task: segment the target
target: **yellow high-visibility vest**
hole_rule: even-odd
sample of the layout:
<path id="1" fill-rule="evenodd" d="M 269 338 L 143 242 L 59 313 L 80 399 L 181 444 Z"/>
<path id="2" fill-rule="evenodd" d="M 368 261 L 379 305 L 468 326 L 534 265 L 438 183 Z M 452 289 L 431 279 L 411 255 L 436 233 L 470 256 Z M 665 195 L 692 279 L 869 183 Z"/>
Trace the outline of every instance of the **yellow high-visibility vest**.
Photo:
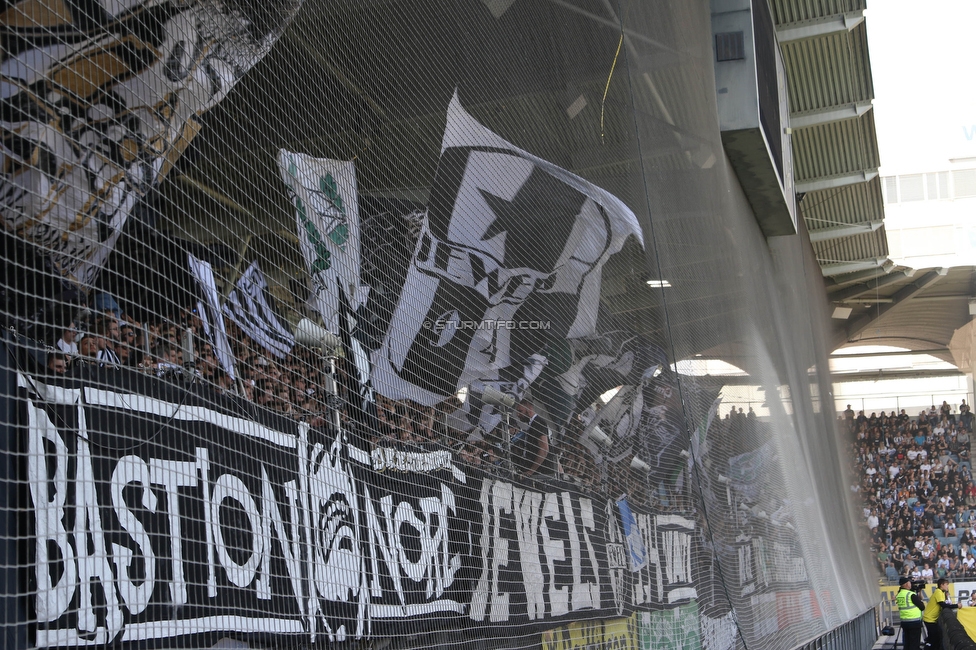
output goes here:
<path id="1" fill-rule="evenodd" d="M 898 607 L 901 622 L 905 622 L 920 621 L 922 616 L 922 612 L 917 606 L 912 603 L 911 597 L 914 592 L 901 588 L 896 597 L 896 603 Z"/>

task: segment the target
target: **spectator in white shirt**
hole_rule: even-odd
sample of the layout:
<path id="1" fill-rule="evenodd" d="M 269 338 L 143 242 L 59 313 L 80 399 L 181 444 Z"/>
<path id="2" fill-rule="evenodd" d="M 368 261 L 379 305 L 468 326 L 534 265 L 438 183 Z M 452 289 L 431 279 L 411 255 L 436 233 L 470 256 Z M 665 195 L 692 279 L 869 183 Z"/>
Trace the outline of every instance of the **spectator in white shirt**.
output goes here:
<path id="1" fill-rule="evenodd" d="M 59 350 L 70 358 L 76 357 L 79 353 L 78 348 L 78 344 L 76 340 L 77 334 L 75 323 L 73 321 L 62 333 L 61 338 L 57 341 L 56 346 Z"/>
<path id="2" fill-rule="evenodd" d="M 879 518 L 873 510 L 867 518 L 867 524 L 869 529 L 873 532 L 878 528 L 879 522 Z"/>

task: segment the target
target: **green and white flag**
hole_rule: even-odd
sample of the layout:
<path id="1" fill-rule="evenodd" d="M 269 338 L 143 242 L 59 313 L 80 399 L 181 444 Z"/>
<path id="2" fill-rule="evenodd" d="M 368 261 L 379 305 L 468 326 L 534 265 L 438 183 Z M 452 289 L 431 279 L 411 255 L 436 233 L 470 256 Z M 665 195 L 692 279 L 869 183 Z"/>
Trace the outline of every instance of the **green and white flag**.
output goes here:
<path id="1" fill-rule="evenodd" d="M 313 284 L 310 300 L 313 307 L 321 315 L 326 328 L 336 334 L 340 332 L 340 312 L 338 291 L 342 291 L 352 312 L 356 311 L 366 298 L 366 288 L 360 284 L 360 232 L 355 168 L 352 162 L 316 158 L 283 150 L 279 151 L 279 169 L 295 208 L 299 240 Z"/>

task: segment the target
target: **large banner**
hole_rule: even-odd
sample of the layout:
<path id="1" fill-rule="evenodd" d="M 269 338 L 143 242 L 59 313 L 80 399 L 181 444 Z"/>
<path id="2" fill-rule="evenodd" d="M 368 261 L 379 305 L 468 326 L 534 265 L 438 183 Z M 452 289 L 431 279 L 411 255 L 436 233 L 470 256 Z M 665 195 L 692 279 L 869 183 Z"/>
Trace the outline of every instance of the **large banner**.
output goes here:
<path id="1" fill-rule="evenodd" d="M 97 386 L 71 381 L 55 386 L 26 375 L 18 375 L 27 461 L 24 469 L 32 516 L 28 533 L 37 647 L 100 645 L 115 641 L 155 642 L 191 634 L 250 633 L 334 641 L 407 632 L 420 619 L 427 630 L 467 625 L 544 629 L 567 622 L 623 616 L 634 611 L 680 607 L 696 600 L 691 556 L 696 523 L 683 517 L 630 510 L 629 536 L 640 535 L 648 560 L 635 571 L 629 566 L 617 500 L 562 484 L 535 485 L 485 475 L 459 465 L 451 452 L 380 448 L 367 451 L 343 442 L 342 432 L 318 430 L 192 386 L 180 386 L 122 370 L 99 374 Z"/>

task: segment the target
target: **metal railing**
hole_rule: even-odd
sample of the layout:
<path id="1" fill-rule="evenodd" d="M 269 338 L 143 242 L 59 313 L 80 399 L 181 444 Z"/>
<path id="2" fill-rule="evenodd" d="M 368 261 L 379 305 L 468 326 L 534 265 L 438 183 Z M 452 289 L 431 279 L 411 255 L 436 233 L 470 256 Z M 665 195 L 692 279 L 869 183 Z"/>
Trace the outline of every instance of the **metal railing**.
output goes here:
<path id="1" fill-rule="evenodd" d="M 868 650 L 872 648 L 878 637 L 878 616 L 876 608 L 872 608 L 859 616 L 831 630 L 817 638 L 801 646 L 797 647 L 793 650 Z"/>

